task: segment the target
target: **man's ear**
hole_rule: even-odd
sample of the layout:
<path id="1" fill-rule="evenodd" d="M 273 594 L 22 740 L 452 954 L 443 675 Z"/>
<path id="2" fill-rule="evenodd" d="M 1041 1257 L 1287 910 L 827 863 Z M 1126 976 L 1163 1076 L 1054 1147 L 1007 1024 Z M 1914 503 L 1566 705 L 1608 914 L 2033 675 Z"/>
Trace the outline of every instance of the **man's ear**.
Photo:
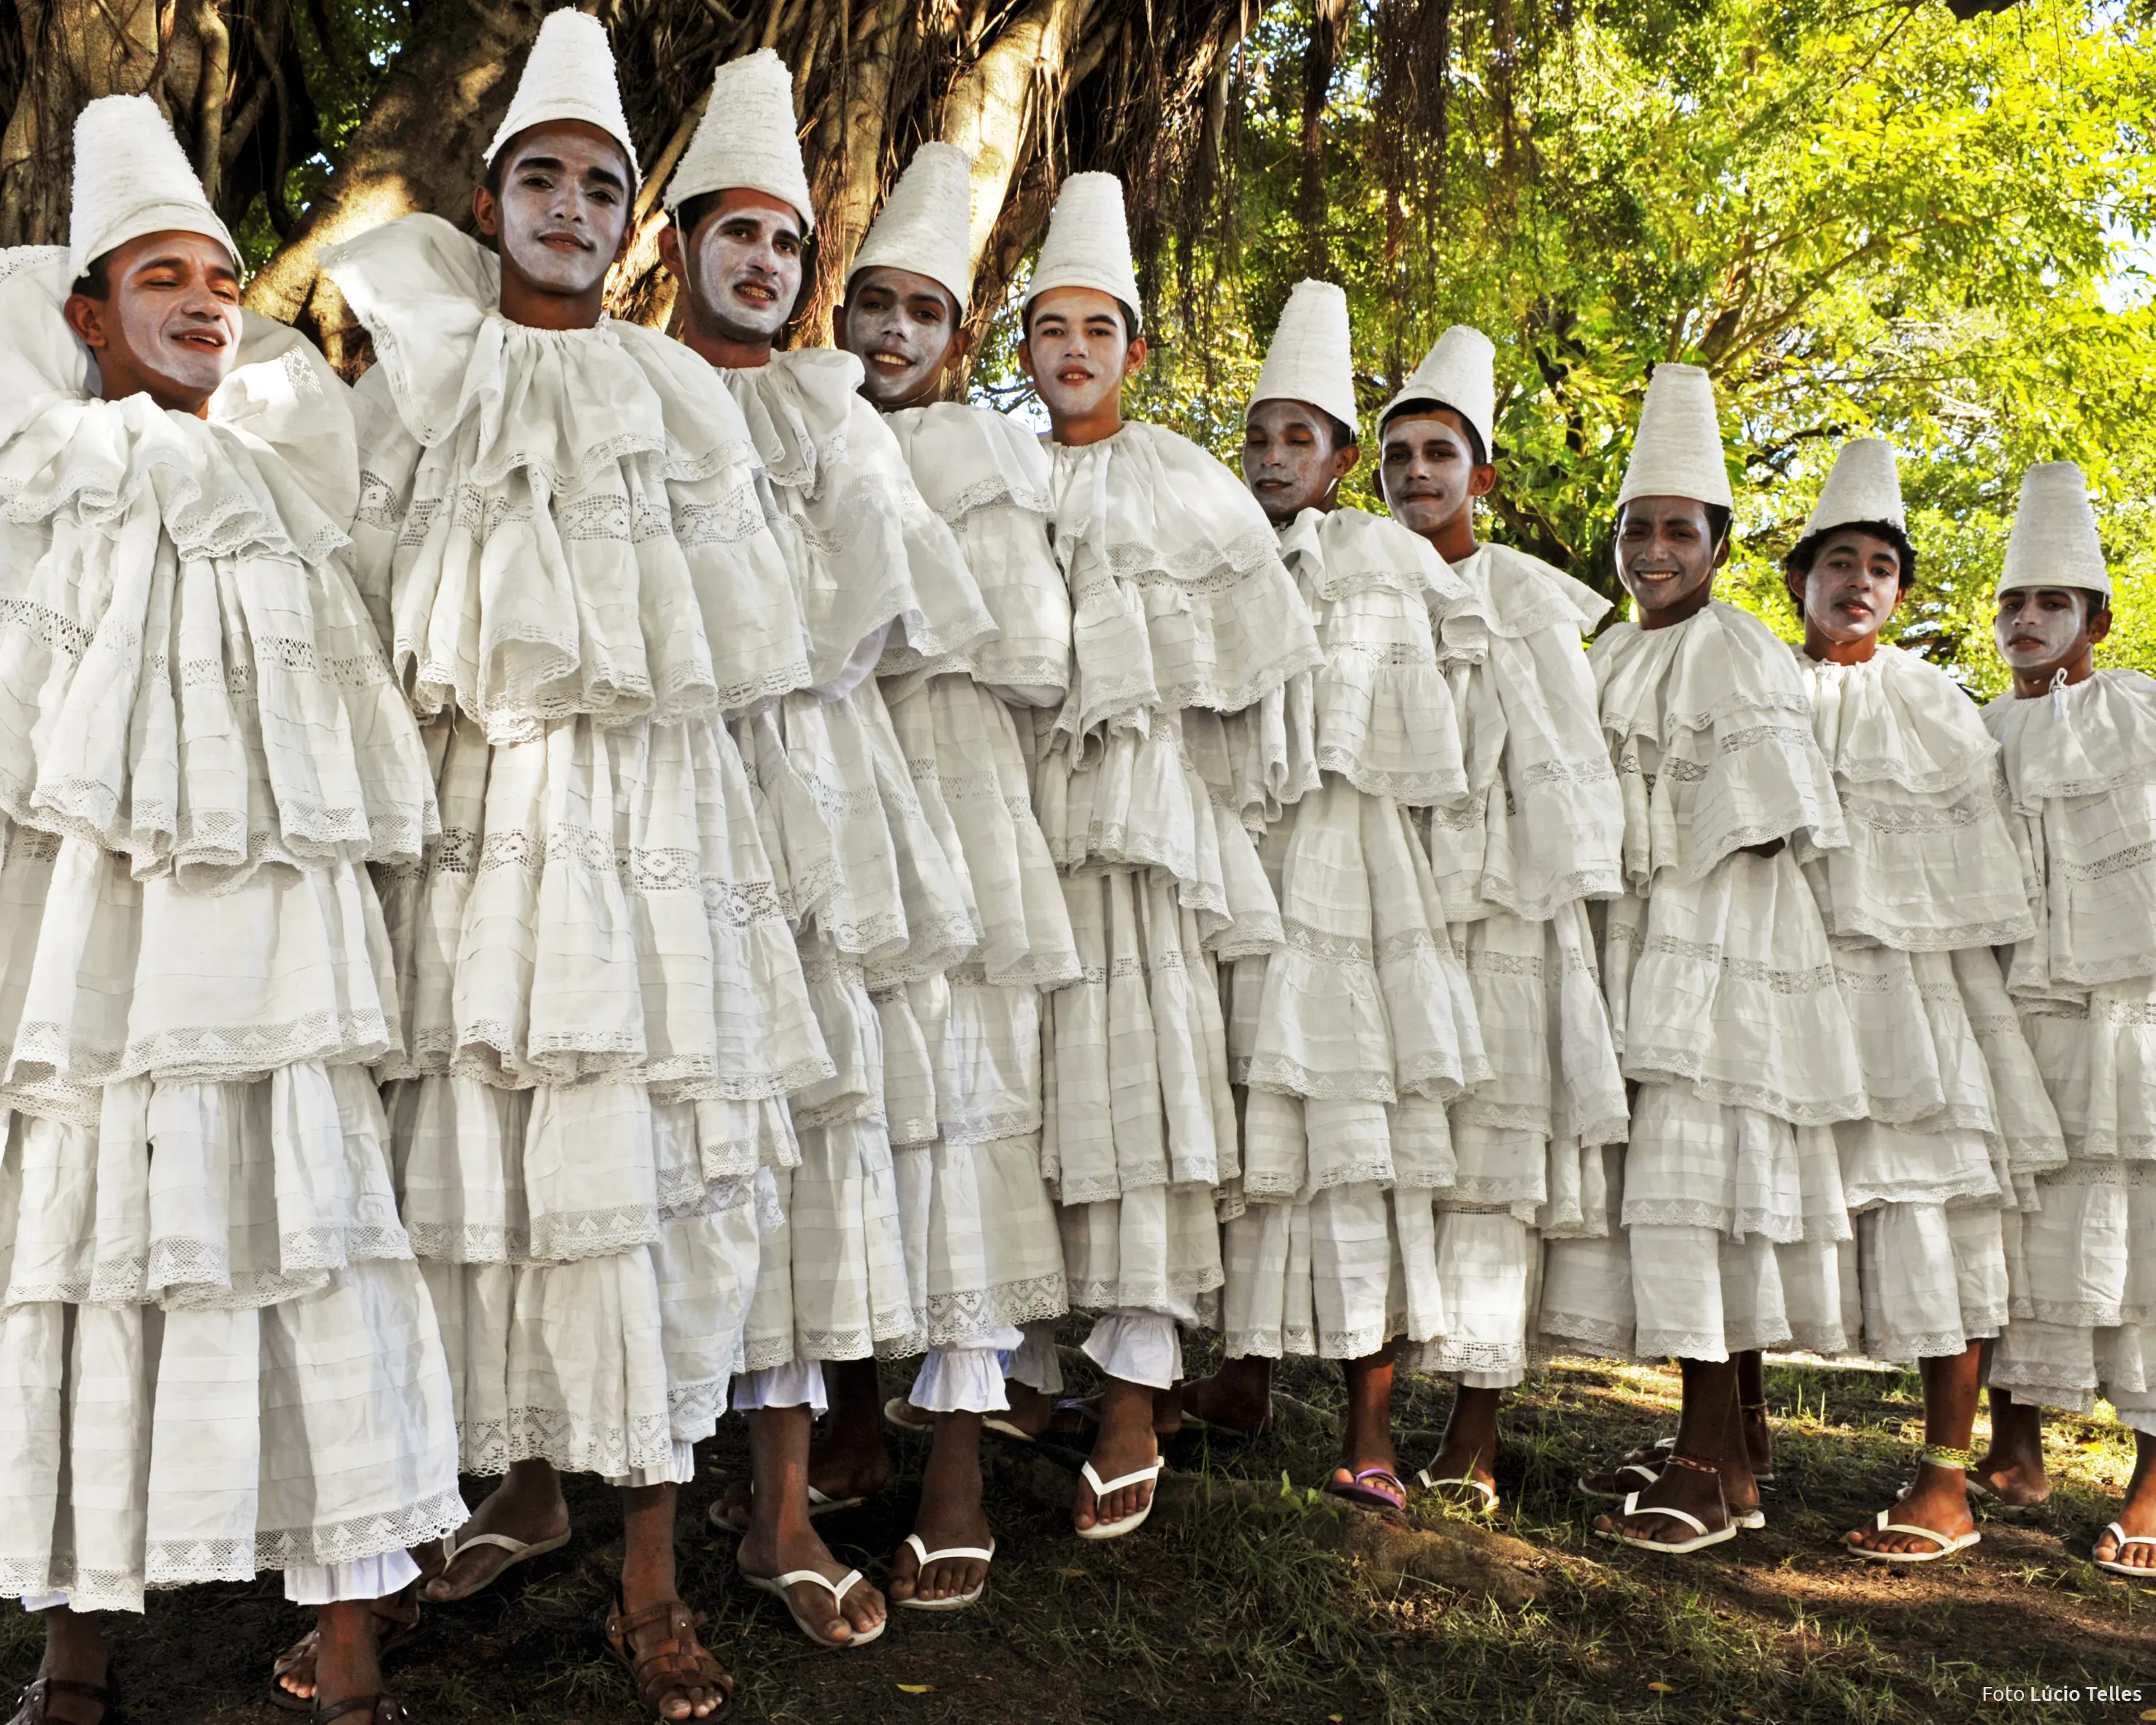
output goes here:
<path id="1" fill-rule="evenodd" d="M 2087 631 L 2088 638 L 2092 646 L 2102 643 L 2112 631 L 2112 614 L 2107 603 L 2097 609 L 2096 603 L 2096 596 L 2092 595 Z"/>
<path id="2" fill-rule="evenodd" d="M 1487 497 L 1494 489 L 1496 482 L 1496 474 L 1494 464 L 1486 462 L 1474 466 L 1471 471 L 1466 494 L 1471 498 Z"/>
<path id="3" fill-rule="evenodd" d="M 1359 444 L 1351 441 L 1342 445 L 1334 451 L 1332 467 L 1332 476 L 1336 482 L 1343 480 L 1352 473 L 1359 463 L 1361 454 Z"/>
<path id="4" fill-rule="evenodd" d="M 848 306 L 843 301 L 834 306 L 832 314 L 833 324 L 832 341 L 834 347 L 841 350 L 846 349 L 848 346 L 847 335 Z"/>
<path id="5" fill-rule="evenodd" d="M 1784 585 L 1800 617 L 1804 615 L 1807 588 L 1807 575 L 1796 570 L 1785 569 L 1784 572 Z"/>
<path id="6" fill-rule="evenodd" d="M 1127 346 L 1123 374 L 1127 378 L 1134 377 L 1143 365 L 1147 352 L 1147 345 L 1144 337 L 1141 336 L 1132 340 Z"/>
<path id="7" fill-rule="evenodd" d="M 963 364 L 973 351 L 974 344 L 973 331 L 961 316 L 947 351 L 946 368 L 953 368 Z"/>
<path id="8" fill-rule="evenodd" d="M 1017 344 L 1016 356 L 1021 369 L 1029 378 L 1036 378 L 1034 363 L 1030 352 L 1029 339 L 1022 335 Z"/>
<path id="9" fill-rule="evenodd" d="M 1732 548 L 1730 534 L 1725 531 L 1717 544 L 1712 568 L 1718 569 L 1724 567 L 1729 561 Z"/>
<path id="10" fill-rule="evenodd" d="M 472 209 L 475 223 L 480 233 L 490 238 L 499 238 L 499 212 L 497 200 L 484 182 L 473 189 Z"/>
<path id="11" fill-rule="evenodd" d="M 95 350 L 105 348 L 110 343 L 102 327 L 103 306 L 86 295 L 71 294 L 63 306 L 64 317 L 72 332 L 88 347 Z"/>
<path id="12" fill-rule="evenodd" d="M 680 244 L 679 229 L 670 215 L 658 236 L 658 250 L 662 265 L 676 281 L 686 286 L 686 274 Z"/>

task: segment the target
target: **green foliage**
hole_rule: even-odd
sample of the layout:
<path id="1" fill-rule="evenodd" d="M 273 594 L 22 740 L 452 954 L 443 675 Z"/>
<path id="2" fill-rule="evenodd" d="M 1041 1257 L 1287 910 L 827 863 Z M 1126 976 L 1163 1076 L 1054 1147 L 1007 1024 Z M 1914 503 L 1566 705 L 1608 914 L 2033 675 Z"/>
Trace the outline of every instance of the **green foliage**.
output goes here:
<path id="1" fill-rule="evenodd" d="M 1375 80 L 1389 5 L 1360 0 L 1332 88 L 1322 159 L 1329 203 L 1321 232 L 1298 219 L 1306 9 L 1270 11 L 1245 49 L 1225 229 L 1172 242 L 1152 320 L 1158 345 L 1132 406 L 1229 452 L 1271 323 L 1291 283 L 1318 261 L 1350 294 L 1366 409 L 1377 407 L 1446 323 L 1473 322 L 1499 341 L 1501 487 L 1495 536 L 1513 539 L 1614 593 L 1604 547 L 1641 392 L 1655 362 L 1686 358 L 1715 372 L 1738 501 L 1740 549 L 1727 590 L 1794 633 L 1776 565 L 1795 537 L 1841 440 L 1874 433 L 1897 444 L 1923 582 L 1893 626 L 1983 694 L 2005 682 L 1989 639 L 1990 591 L 2023 468 L 2068 456 L 2089 471 L 2119 590 L 2118 626 L 2104 660 L 2156 667 L 2156 298 L 2131 261 L 2156 226 L 2156 16 L 2144 5 L 2035 0 L 1964 23 L 1936 0 L 1881 5 L 1856 0 L 1656 0 L 1517 14 L 1508 0 L 1453 22 L 1445 131 L 1411 147 L 1405 183 L 1386 164 L 1399 149 Z M 1352 487 L 1368 500 L 1371 450 Z"/>

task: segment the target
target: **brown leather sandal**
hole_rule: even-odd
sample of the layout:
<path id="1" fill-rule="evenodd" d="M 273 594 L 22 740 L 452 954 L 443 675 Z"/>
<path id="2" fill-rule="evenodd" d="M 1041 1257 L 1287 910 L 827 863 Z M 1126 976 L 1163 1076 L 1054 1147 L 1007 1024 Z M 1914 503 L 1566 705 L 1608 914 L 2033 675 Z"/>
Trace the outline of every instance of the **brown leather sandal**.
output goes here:
<path id="1" fill-rule="evenodd" d="M 308 1716 L 314 1725 L 324 1725 L 341 1718 L 353 1718 L 355 1725 L 415 1725 L 412 1717 L 393 1695 L 384 1692 L 372 1696 L 353 1697 L 324 1708 L 316 1702 Z"/>
<path id="2" fill-rule="evenodd" d="M 424 1577 L 388 1599 L 375 1601 L 373 1613 L 377 1624 L 377 1655 L 379 1660 L 418 1630 L 421 1617 L 418 1593 Z M 319 1636 L 319 1630 L 310 1629 L 273 1663 L 270 1697 L 273 1705 L 293 1713 L 310 1713 L 313 1707 L 312 1697 L 303 1697 L 285 1688 L 280 1680 L 304 1666 L 311 1687 Z"/>
<path id="3" fill-rule="evenodd" d="M 616 1606 L 608 1611 L 604 1632 L 608 1649 L 629 1672 L 642 1706 L 655 1717 L 665 1718 L 660 1706 L 667 1697 L 696 1687 L 719 1692 L 721 1705 L 705 1719 L 717 1719 L 730 1712 L 734 1693 L 733 1680 L 698 1640 L 696 1632 L 706 1619 L 679 1600 L 667 1601 L 630 1614 L 618 1593 Z M 643 1630 L 663 1625 L 665 1636 L 639 1649 L 634 1644 Z"/>
<path id="4" fill-rule="evenodd" d="M 48 1712 L 48 1702 L 54 1696 L 80 1697 L 99 1702 L 105 1708 L 100 1725 L 112 1725 L 116 1719 L 116 1689 L 108 1671 L 107 1683 L 101 1685 L 62 1678 L 39 1677 L 27 1684 L 20 1693 L 18 1708 L 7 1725 L 59 1725 Z"/>

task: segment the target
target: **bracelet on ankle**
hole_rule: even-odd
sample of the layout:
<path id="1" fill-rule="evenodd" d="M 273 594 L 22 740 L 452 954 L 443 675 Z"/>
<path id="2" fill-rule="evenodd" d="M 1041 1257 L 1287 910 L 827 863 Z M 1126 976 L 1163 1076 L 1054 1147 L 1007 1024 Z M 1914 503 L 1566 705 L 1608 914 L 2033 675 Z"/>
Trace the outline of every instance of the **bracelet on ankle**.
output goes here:
<path id="1" fill-rule="evenodd" d="M 1716 1464 L 1684 1455 L 1673 1448 L 1667 1455 L 1666 1459 L 1668 1465 L 1681 1467 L 1695 1472 L 1719 1477 L 1720 1467 Z"/>
<path id="2" fill-rule="evenodd" d="M 1919 1455 L 1920 1465 L 1928 1464 L 1943 1469 L 1969 1471 L 1973 1466 L 1974 1457 L 1973 1450 L 1968 1447 L 1956 1448 L 1927 1446 Z"/>
<path id="3" fill-rule="evenodd" d="M 1739 1410 L 1743 1413 L 1767 1413 L 1769 1406 L 1764 1400 L 1757 1403 L 1739 1403 Z"/>

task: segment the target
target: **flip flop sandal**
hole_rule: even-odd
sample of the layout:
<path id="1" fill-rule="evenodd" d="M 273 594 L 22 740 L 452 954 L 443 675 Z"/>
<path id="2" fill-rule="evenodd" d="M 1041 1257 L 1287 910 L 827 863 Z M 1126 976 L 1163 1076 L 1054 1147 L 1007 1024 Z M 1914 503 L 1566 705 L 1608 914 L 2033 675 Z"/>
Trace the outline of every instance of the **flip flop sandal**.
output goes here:
<path id="1" fill-rule="evenodd" d="M 1660 1471 L 1640 1463 L 1625 1463 L 1611 1470 L 1609 1477 L 1620 1480 L 1629 1475 L 1635 1475 L 1645 1482 L 1636 1489 L 1643 1491 L 1659 1480 Z M 1625 1501 L 1628 1494 L 1623 1490 L 1607 1490 L 1596 1487 L 1588 1483 L 1594 1475 L 1583 1474 L 1576 1481 L 1576 1487 L 1583 1496 L 1599 1501 L 1618 1502 Z"/>
<path id="2" fill-rule="evenodd" d="M 1068 1414 L 1091 1427 L 1097 1428 L 1101 1421 L 1101 1409 L 1087 1398 L 1065 1398 L 1058 1400 L 1053 1404 L 1051 1416 Z M 1186 1412 L 1183 1416 L 1183 1429 L 1209 1430 L 1224 1434 L 1247 1435 L 1231 1427 L 1215 1427 Z M 1156 1426 L 1153 1433 L 1158 1441 L 1177 1434 L 1173 1432 L 1163 1432 Z M 1057 1435 L 1052 1424 L 1045 1435 Z M 993 1429 L 992 1423 L 984 1420 L 984 1425 Z"/>
<path id="3" fill-rule="evenodd" d="M 2113 1559 L 2096 1559 L 2092 1552 L 2092 1560 L 2099 1569 L 2145 1583 L 2156 1583 L 2156 1568 L 2130 1567 Z M 2135 1545 L 2156 1546 L 2156 1537 L 2127 1535 L 2118 1522 L 2112 1522 L 2104 1529 L 2115 1541 L 2115 1552 L 2121 1555 L 2128 1547 Z"/>
<path id="4" fill-rule="evenodd" d="M 889 1398 L 882 1408 L 886 1422 L 897 1429 L 909 1434 L 930 1434 L 934 1431 L 935 1416 L 930 1413 L 925 1419 L 914 1417 L 918 1412 L 904 1396 Z M 983 1430 L 1012 1441 L 1030 1444 L 1035 1442 L 1034 1435 L 992 1413 L 983 1415 Z"/>
<path id="5" fill-rule="evenodd" d="M 1597 1537 L 1647 1551 L 1668 1555 L 1684 1555 L 1732 1539 L 1739 1529 L 1734 1518 L 1720 1529 L 1710 1532 L 1702 1521 L 1686 1511 L 1672 1507 L 1638 1506 L 1637 1491 L 1626 1496 L 1621 1513 L 1624 1518 L 1649 1515 L 1669 1517 L 1694 1529 L 1695 1537 L 1676 1542 L 1659 1542 L 1620 1532 L 1614 1528 L 1596 1531 Z"/>
<path id="6" fill-rule="evenodd" d="M 1344 1485 L 1329 1479 L 1321 1489 L 1324 1494 L 1360 1506 L 1383 1511 L 1404 1511 L 1407 1491 L 1394 1470 L 1378 1465 L 1354 1470 L 1351 1483 Z M 1391 1487 L 1364 1485 L 1368 1479 L 1389 1481 Z"/>
<path id="7" fill-rule="evenodd" d="M 835 1584 L 816 1569 L 801 1569 L 788 1572 L 776 1578 L 761 1577 L 737 1568 L 737 1572 L 752 1588 L 780 1599 L 800 1631 L 817 1646 L 838 1651 L 863 1646 L 880 1639 L 889 1625 L 889 1617 L 869 1630 L 858 1631 L 844 1641 L 825 1637 L 794 1605 L 788 1591 L 792 1585 L 806 1583 L 819 1586 L 830 1593 L 835 1615 L 846 1594 L 865 1579 L 860 1571 L 852 1568 Z"/>
<path id="8" fill-rule="evenodd" d="M 718 1709 L 705 1717 L 720 1719 L 731 1712 L 734 1693 L 733 1680 L 701 1645 L 696 1633 L 706 1619 L 678 1599 L 663 1602 L 633 1614 L 627 1614 L 619 1591 L 615 1604 L 608 1613 L 603 1631 L 608 1650 L 629 1673 L 641 1706 L 654 1717 L 663 1718 L 659 1704 L 667 1695 L 694 1688 L 718 1691 L 723 1698 Z M 639 1631 L 664 1622 L 666 1636 L 638 1650 L 633 1640 Z"/>
<path id="9" fill-rule="evenodd" d="M 505 1533 L 483 1532 L 460 1542 L 453 1535 L 444 1536 L 440 1542 L 443 1556 L 442 1576 L 445 1574 L 460 1553 L 481 1547 L 492 1547 L 508 1552 L 508 1557 L 492 1574 L 459 1598 L 470 1598 L 491 1586 L 511 1569 L 522 1563 L 558 1550 L 569 1544 L 572 1532 L 566 1531 L 559 1536 L 534 1542 L 523 1542 Z"/>
<path id="10" fill-rule="evenodd" d="M 18 1709 L 7 1725 L 48 1725 L 51 1718 L 47 1703 L 55 1696 L 75 1697 L 99 1702 L 105 1710 L 99 1725 L 114 1725 L 117 1719 L 117 1685 L 109 1667 L 106 1682 L 103 1686 L 65 1678 L 42 1677 L 33 1680 L 19 1692 Z"/>
<path id="11" fill-rule="evenodd" d="M 812 1520 L 861 1506 L 867 1500 L 860 1495 L 834 1499 L 811 1484 L 808 1488 L 808 1516 Z M 714 1501 L 706 1511 L 706 1519 L 710 1530 L 733 1537 L 740 1537 L 746 1530 L 733 1524 L 725 1513 L 726 1502 L 724 1497 Z"/>
<path id="12" fill-rule="evenodd" d="M 2041 1503 L 2017 1503 L 2007 1500 L 1972 1470 L 1964 1473 L 1965 1485 L 1969 1494 L 1980 1502 L 1987 1516 L 1995 1519 L 2013 1519 L 2021 1517 L 2042 1506 Z"/>
<path id="13" fill-rule="evenodd" d="M 995 1547 L 993 1537 L 988 1547 L 953 1547 L 930 1552 L 916 1534 L 909 1532 L 903 1543 L 911 1547 L 917 1558 L 916 1579 L 932 1563 L 946 1558 L 976 1558 L 986 1563 L 993 1561 Z M 985 1576 L 980 1584 L 965 1594 L 934 1599 L 924 1599 L 917 1597 L 892 1600 L 897 1608 L 937 1612 L 947 1612 L 963 1609 L 977 1604 L 984 1594 L 988 1580 Z"/>
<path id="14" fill-rule="evenodd" d="M 393 1696 L 384 1691 L 372 1696 L 351 1698 L 324 1708 L 317 1704 L 308 1715 L 315 1725 L 324 1725 L 341 1718 L 352 1718 L 356 1725 L 414 1725 L 412 1717 Z"/>
<path id="15" fill-rule="evenodd" d="M 1094 1492 L 1096 1507 L 1103 1498 L 1125 1487 L 1142 1482 L 1157 1481 L 1165 1465 L 1158 1457 L 1153 1463 L 1107 1481 L 1102 1480 L 1089 1460 L 1081 1465 L 1081 1475 Z M 1096 1522 L 1091 1527 L 1072 1529 L 1078 1538 L 1091 1541 L 1103 1541 L 1123 1537 L 1137 1530 L 1149 1518 L 1155 1500 L 1150 1496 L 1144 1506 L 1133 1514 L 1112 1522 Z"/>
<path id="16" fill-rule="evenodd" d="M 419 1626 L 421 1614 L 418 1590 L 423 1583 L 416 1580 L 389 1599 L 376 1602 L 377 1660 L 413 1635 Z M 300 1697 L 284 1686 L 280 1680 L 305 1662 L 311 1667 L 319 1639 L 319 1630 L 310 1630 L 273 1664 L 270 1699 L 273 1705 L 288 1712 L 311 1713 L 314 1698 Z M 408 1604 L 408 1615 L 397 1606 Z"/>
<path id="17" fill-rule="evenodd" d="M 1891 1507 L 1876 1512 L 1873 1531 L 1908 1536 L 1932 1542 L 1935 1548 L 1928 1551 L 1891 1552 L 1847 1543 L 1849 1554 L 1867 1562 L 1900 1566 L 1928 1563 L 1951 1557 L 1979 1542 L 1982 1536 L 1976 1530 L 1962 1536 L 1950 1536 L 1917 1525 L 1892 1522 Z"/>
<path id="18" fill-rule="evenodd" d="M 1428 1469 L 1418 1471 L 1417 1481 L 1425 1491 L 1435 1493 L 1450 1493 L 1468 1489 L 1480 1495 L 1481 1501 L 1476 1512 L 1486 1516 L 1495 1514 L 1500 1504 L 1499 1494 L 1492 1486 L 1471 1475 L 1443 1479 L 1433 1478 Z M 1476 1507 L 1462 1503 L 1463 1507 Z"/>
<path id="19" fill-rule="evenodd" d="M 1674 1435 L 1656 1438 L 1651 1447 L 1655 1450 L 1667 1454 L 1674 1450 L 1676 1440 Z M 1774 1483 L 1775 1476 L 1771 1470 L 1763 1473 L 1755 1473 L 1753 1476 L 1755 1484 L 1764 1485 Z"/>

